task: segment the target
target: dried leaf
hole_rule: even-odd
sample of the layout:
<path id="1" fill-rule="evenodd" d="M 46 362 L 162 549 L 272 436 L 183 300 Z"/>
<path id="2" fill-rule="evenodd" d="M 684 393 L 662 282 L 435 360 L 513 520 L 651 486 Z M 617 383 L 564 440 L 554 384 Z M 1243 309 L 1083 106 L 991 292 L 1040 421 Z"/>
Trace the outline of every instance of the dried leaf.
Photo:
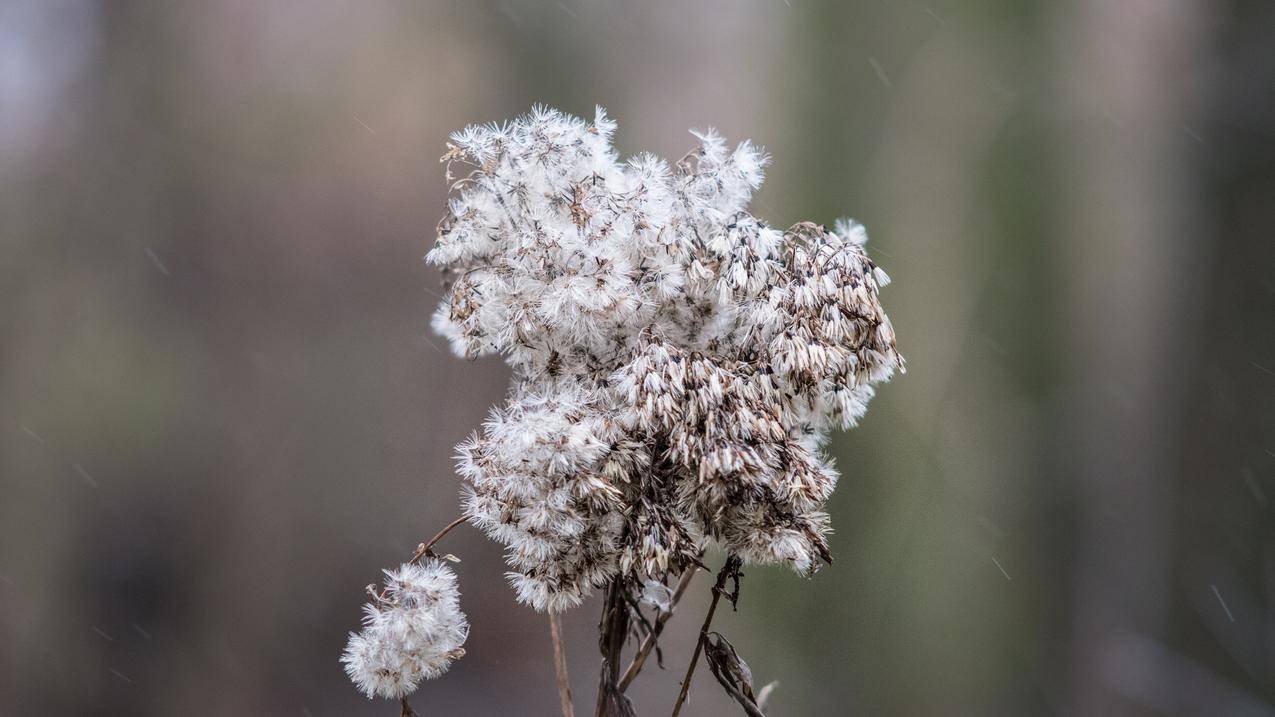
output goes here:
<path id="1" fill-rule="evenodd" d="M 741 658 L 731 643 L 719 633 L 713 632 L 708 635 L 704 651 L 710 669 L 717 680 L 738 703 L 750 717 L 765 717 L 754 694 L 752 673 L 746 662 Z"/>

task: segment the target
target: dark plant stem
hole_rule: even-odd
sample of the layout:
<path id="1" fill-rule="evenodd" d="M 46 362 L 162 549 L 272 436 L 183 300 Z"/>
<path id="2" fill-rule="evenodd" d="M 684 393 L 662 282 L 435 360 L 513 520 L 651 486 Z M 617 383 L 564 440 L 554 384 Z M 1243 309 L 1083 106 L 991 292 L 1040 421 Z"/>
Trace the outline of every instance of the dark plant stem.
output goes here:
<path id="1" fill-rule="evenodd" d="M 721 597 L 724 592 L 724 587 L 727 579 L 738 576 L 738 569 L 741 563 L 740 559 L 733 555 L 727 559 L 723 567 L 719 572 L 712 590 L 712 598 L 685 676 L 672 711 L 672 717 L 678 716 L 686 699 L 694 672 L 700 655 L 707 640 L 712 620 Z"/>
<path id="2" fill-rule="evenodd" d="M 682 574 L 669 606 L 669 610 L 658 615 L 651 633 L 646 636 L 637 653 L 619 681 L 619 689 L 623 692 L 629 687 L 642 668 L 646 659 L 657 643 L 664 626 L 672 616 L 675 608 L 698 570 L 697 566 L 691 565 L 686 568 Z"/>
<path id="3" fill-rule="evenodd" d="M 618 687 L 621 654 L 629 628 L 629 608 L 626 598 L 628 587 L 622 577 L 615 577 L 609 585 L 599 626 L 599 645 L 602 657 L 596 717 L 629 717 L 634 714 L 631 704 Z"/>
<path id="4" fill-rule="evenodd" d="M 402 697 L 400 700 L 400 717 L 416 717 L 416 714 L 411 707 L 406 697 Z"/>

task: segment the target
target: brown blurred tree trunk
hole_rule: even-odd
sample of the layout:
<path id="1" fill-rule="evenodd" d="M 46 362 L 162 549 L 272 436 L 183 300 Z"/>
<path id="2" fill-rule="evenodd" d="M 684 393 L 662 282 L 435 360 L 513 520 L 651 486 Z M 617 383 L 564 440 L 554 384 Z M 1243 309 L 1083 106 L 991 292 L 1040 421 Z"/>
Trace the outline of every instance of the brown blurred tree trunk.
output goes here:
<path id="1" fill-rule="evenodd" d="M 1178 386 L 1200 337 L 1192 278 L 1198 188 L 1191 185 L 1186 149 L 1191 141 L 1187 78 L 1199 59 L 1198 33 L 1204 25 L 1200 0 L 1115 2 L 1087 0 L 1074 6 L 1061 25 L 1058 49 L 1064 182 L 1070 193 L 1059 203 L 1064 213 L 1057 251 L 1067 264 L 1067 356 L 1068 367 L 1063 471 L 1075 478 L 1077 535 L 1073 567 L 1067 713 L 1081 715 L 1128 713 L 1148 704 L 1138 691 L 1163 679 L 1147 652 L 1127 649 L 1130 644 L 1164 636 L 1170 585 L 1176 455 L 1183 407 Z"/>

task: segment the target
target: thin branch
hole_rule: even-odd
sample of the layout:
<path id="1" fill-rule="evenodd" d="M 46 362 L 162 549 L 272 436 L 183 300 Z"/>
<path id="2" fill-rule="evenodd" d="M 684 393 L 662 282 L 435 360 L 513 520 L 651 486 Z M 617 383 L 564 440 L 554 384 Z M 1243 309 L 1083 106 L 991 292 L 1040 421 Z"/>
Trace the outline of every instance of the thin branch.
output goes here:
<path id="1" fill-rule="evenodd" d="M 557 613 L 549 612 L 549 619 L 550 629 L 553 647 L 555 670 L 559 695 L 562 709 L 563 717 L 574 717 L 571 691 L 568 674 L 567 663 L 564 650 L 560 617 Z"/>
<path id="2" fill-rule="evenodd" d="M 433 546 L 449 533 L 453 529 L 469 520 L 470 516 L 467 514 L 463 514 L 448 524 L 426 542 L 419 545 L 409 562 L 416 563 L 422 558 L 427 556 L 434 557 Z"/>
<path id="3" fill-rule="evenodd" d="M 677 717 L 686 699 L 694 672 L 700 655 L 708 638 L 708 634 L 714 614 L 725 587 L 726 580 L 733 577 L 736 585 L 736 595 L 738 588 L 738 570 L 742 560 L 731 554 L 718 574 L 712 590 L 712 599 L 703 624 L 684 679 L 672 712 L 672 717 Z"/>
<path id="4" fill-rule="evenodd" d="M 449 523 L 426 542 L 419 544 L 412 556 L 408 561 L 409 564 L 418 563 L 424 557 L 437 557 L 431 548 L 452 530 L 470 519 L 469 514 L 463 514 Z M 368 585 L 366 589 L 369 595 L 377 600 L 385 600 L 388 593 L 388 585 L 378 593 L 373 585 Z M 406 717 L 414 714 L 404 699 L 401 706 L 403 710 L 402 714 Z"/>
<path id="5" fill-rule="evenodd" d="M 687 567 L 683 572 L 669 604 L 669 610 L 660 612 L 656 619 L 653 631 L 647 635 L 622 677 L 618 686 L 621 692 L 625 691 L 641 670 L 645 661 L 655 646 L 666 622 L 672 617 L 674 609 L 698 571 L 698 568 L 692 565 Z"/>

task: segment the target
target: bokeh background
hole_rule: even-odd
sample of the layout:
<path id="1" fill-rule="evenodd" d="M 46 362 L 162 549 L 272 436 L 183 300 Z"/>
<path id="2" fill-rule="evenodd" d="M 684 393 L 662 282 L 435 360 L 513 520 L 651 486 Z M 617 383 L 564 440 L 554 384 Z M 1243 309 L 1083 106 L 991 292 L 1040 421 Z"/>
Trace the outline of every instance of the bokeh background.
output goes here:
<path id="1" fill-rule="evenodd" d="M 506 119 L 540 102 L 586 116 L 601 103 L 620 121 L 619 149 L 682 156 L 698 126 L 763 143 L 775 158 L 755 211 L 775 225 L 853 215 L 870 227 L 870 251 L 896 280 L 884 293 L 910 371 L 882 390 L 862 426 L 832 442 L 844 474 L 833 504 L 835 565 L 807 581 L 780 569 L 749 569 L 738 611 L 718 619 L 763 684 L 777 679 L 772 715 L 1275 715 L 1275 5 L 1258 0 L 798 0 L 463 2 L 84 2 L 0 1 L 0 715 L 395 715 L 396 706 L 357 695 L 336 661 L 370 582 L 458 512 L 451 450 L 503 396 L 508 373 L 499 360 L 459 361 L 427 330 L 439 279 L 422 261 L 444 206 L 443 141 L 465 123 Z M 499 547 L 462 528 L 444 543 L 456 555 L 473 630 L 467 657 L 413 698 L 420 715 L 555 715 L 548 627 L 504 586 Z M 703 578 L 669 628 L 665 671 L 647 670 L 633 692 L 641 714 L 667 714 L 708 596 Z M 596 601 L 565 617 L 577 708 L 589 714 L 597 671 Z M 722 716 L 736 711 L 702 668 L 691 692 L 690 714 Z"/>

